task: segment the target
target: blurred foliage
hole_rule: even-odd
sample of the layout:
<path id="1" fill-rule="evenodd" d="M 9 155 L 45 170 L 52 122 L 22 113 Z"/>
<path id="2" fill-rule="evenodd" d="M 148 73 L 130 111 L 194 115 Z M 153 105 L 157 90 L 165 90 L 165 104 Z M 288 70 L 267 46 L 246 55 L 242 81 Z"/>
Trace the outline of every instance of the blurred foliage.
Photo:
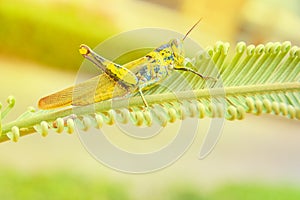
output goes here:
<path id="1" fill-rule="evenodd" d="M 196 187 L 196 184 L 186 183 L 180 183 L 172 185 L 168 188 L 164 195 L 166 200 L 208 200 L 210 199 L 210 195 L 206 194 L 204 196 L 204 192 L 198 187 Z"/>
<path id="2" fill-rule="evenodd" d="M 288 0 L 284 1 L 276 0 L 247 0 L 244 5 L 241 9 L 241 14 L 239 18 L 239 23 L 237 27 L 236 39 L 245 41 L 256 44 L 269 42 L 270 41 L 281 41 L 288 40 L 295 44 L 299 45 L 300 41 L 299 37 L 300 25 L 300 0 Z"/>
<path id="3" fill-rule="evenodd" d="M 187 183 L 181 183 L 170 187 L 164 199 L 177 200 L 239 200 L 256 200 L 260 199 L 267 200 L 281 199 L 290 200 L 296 200 L 300 199 L 300 189 L 294 186 L 281 184 L 282 185 L 271 184 L 267 184 L 252 182 L 242 182 L 240 183 L 229 183 L 222 185 L 211 191 L 204 191 L 200 188 L 195 186 L 195 184 Z"/>
<path id="4" fill-rule="evenodd" d="M 26 173 L 18 171 L 2 170 L 0 176 L 0 193 L 1 199 L 10 200 L 20 199 L 24 200 L 28 199 L 32 200 L 39 199 L 70 199 L 74 200 L 79 199 L 95 199 L 116 200 L 139 199 L 130 191 L 130 185 L 120 182 L 109 180 L 101 176 L 88 177 L 73 173 L 60 171 L 43 173 Z M 200 187 L 188 182 L 180 182 L 182 183 L 169 185 L 161 189 L 159 196 L 155 195 L 142 198 L 148 200 L 160 199 L 167 200 L 242 200 L 254 200 L 261 199 L 268 200 L 275 199 L 296 200 L 300 199 L 300 189 L 296 187 L 288 185 L 273 185 L 269 184 L 265 185 L 261 183 L 257 184 L 255 182 L 251 183 L 247 183 L 225 184 L 211 191 L 203 191 Z M 148 194 L 153 194 L 153 193 L 149 188 Z"/>
<path id="5" fill-rule="evenodd" d="M 141 19 L 143 21 L 143 26 L 149 26 L 151 23 L 145 19 L 150 16 L 145 12 L 150 5 L 145 2 L 153 3 L 158 6 L 150 9 L 155 15 L 149 17 L 153 24 L 159 25 L 161 21 L 167 21 L 167 24 L 172 24 L 174 19 L 177 27 L 183 26 L 174 17 L 170 15 L 170 9 L 175 12 L 179 19 L 189 17 L 194 21 L 200 17 L 204 18 L 201 28 L 201 35 L 207 34 L 205 37 L 211 36 L 214 40 L 224 40 L 232 42 L 241 40 L 257 44 L 267 42 L 271 40 L 282 41 L 289 40 L 296 44 L 300 42 L 297 35 L 299 31 L 300 17 L 298 10 L 299 1 L 295 0 L 288 0 L 283 2 L 278 0 L 270 3 L 270 0 L 265 0 L 261 1 L 257 0 L 248 1 L 250 0 L 217 1 L 201 0 L 197 1 L 189 0 L 178 0 L 174 1 L 166 0 L 161 1 L 157 0 L 138 0 L 140 1 L 127 0 L 128 5 L 133 6 L 123 8 L 123 4 L 119 5 L 122 1 L 105 1 L 98 3 L 91 1 L 84 2 L 67 0 L 62 2 L 60 1 L 18 1 L 0 0 L 0 54 L 31 60 L 47 65 L 60 67 L 63 69 L 78 69 L 83 58 L 77 52 L 78 47 L 81 43 L 85 43 L 92 47 L 95 46 L 112 34 L 119 32 L 117 27 L 133 23 L 135 28 L 139 23 L 134 19 Z M 165 14 L 169 17 L 164 20 L 158 20 Z M 138 5 L 143 2 L 142 7 L 135 7 L 132 5 Z M 128 9 L 137 10 L 137 12 L 128 12 Z M 159 10 L 159 5 L 165 10 Z M 194 35 L 195 37 L 197 32 L 195 29 Z M 144 16 L 140 15 L 145 11 Z M 120 14 L 124 11 L 124 15 Z"/>
<path id="6" fill-rule="evenodd" d="M 53 172 L 29 174 L 13 171 L 3 170 L 0 175 L 0 193 L 1 199 L 10 200 L 20 199 L 24 200 L 29 199 L 33 200 L 38 199 L 50 200 L 57 199 L 73 199 L 71 200 L 91 199 L 124 200 L 131 199 L 126 189 L 127 187 L 116 182 L 109 181 L 103 177 L 89 178 L 68 172 Z"/>
<path id="7" fill-rule="evenodd" d="M 281 185 L 272 184 L 252 183 L 237 183 L 235 184 L 229 184 L 220 188 L 213 194 L 211 199 L 216 200 L 252 200 L 256 199 L 271 200 L 277 199 L 292 200 L 296 200 L 300 199 L 300 192 L 299 188 L 293 187 L 295 186 L 281 184 Z"/>
<path id="8" fill-rule="evenodd" d="M 109 36 L 114 33 L 115 28 L 112 24 L 111 19 L 105 16 L 100 13 L 90 12 L 85 8 L 75 4 L 66 3 L 64 4 L 52 3 L 24 2 L 12 3 L 9 1 L 4 0 L 0 2 L 0 53 L 10 56 L 23 58 L 36 61 L 47 65 L 59 67 L 63 69 L 78 69 L 83 59 L 78 52 L 79 44 L 85 43 L 91 46 L 95 46 Z"/>

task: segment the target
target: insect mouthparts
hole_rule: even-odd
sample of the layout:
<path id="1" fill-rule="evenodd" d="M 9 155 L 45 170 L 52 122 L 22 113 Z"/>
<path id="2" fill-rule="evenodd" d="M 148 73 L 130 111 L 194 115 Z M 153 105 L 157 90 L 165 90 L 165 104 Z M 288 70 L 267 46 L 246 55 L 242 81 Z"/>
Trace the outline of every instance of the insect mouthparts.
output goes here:
<path id="1" fill-rule="evenodd" d="M 79 49 L 79 53 L 84 56 L 88 55 L 90 53 L 90 49 L 87 45 L 81 44 Z"/>

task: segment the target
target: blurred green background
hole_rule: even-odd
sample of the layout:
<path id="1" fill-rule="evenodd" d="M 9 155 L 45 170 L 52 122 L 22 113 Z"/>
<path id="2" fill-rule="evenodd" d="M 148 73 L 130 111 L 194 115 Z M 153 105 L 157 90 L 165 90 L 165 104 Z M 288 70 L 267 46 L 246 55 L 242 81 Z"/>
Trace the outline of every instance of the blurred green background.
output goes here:
<path id="1" fill-rule="evenodd" d="M 210 123 L 209 119 L 201 120 L 196 140 L 184 156 L 173 165 L 157 172 L 140 175 L 124 174 L 101 165 L 86 152 L 76 135 L 58 134 L 52 133 L 44 139 L 36 133 L 20 139 L 18 143 L 7 142 L 0 145 L 0 199 L 155 199 L 213 199 L 217 200 L 258 199 L 300 199 L 300 145 L 299 122 L 275 116 L 267 116 L 257 117 L 248 115 L 244 121 L 226 122 L 222 137 L 213 152 L 205 160 L 197 160 L 201 143 Z M 40 1 L 20 0 L 16 1 L 0 0 L 0 101 L 4 102 L 8 95 L 14 95 L 17 100 L 16 107 L 5 121 L 10 121 L 20 114 L 30 105 L 36 106 L 36 102 L 40 97 L 65 87 L 74 83 L 77 71 L 83 59 L 78 52 L 79 44 L 84 43 L 93 47 L 110 36 L 129 30 L 146 27 L 158 27 L 170 29 L 183 33 L 202 16 L 203 20 L 190 36 L 204 46 L 212 45 L 219 40 L 227 41 L 233 44 L 240 40 L 255 44 L 271 41 L 281 41 L 290 40 L 295 45 L 300 45 L 300 4 L 298 0 L 234 0 L 230 1 L 190 0 L 102 0 L 72 1 L 46 0 Z"/>

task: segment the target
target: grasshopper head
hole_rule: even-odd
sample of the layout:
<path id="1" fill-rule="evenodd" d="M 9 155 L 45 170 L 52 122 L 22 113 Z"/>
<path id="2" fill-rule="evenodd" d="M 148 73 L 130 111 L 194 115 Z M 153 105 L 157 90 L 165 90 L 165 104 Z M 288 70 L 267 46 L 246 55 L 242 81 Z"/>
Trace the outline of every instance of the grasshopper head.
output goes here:
<path id="1" fill-rule="evenodd" d="M 172 39 L 170 42 L 170 46 L 172 50 L 177 65 L 182 65 L 184 61 L 184 54 L 183 45 L 183 41 L 179 39 Z"/>
<path id="2" fill-rule="evenodd" d="M 190 29 L 184 36 L 181 40 L 179 39 L 174 39 L 169 42 L 171 49 L 172 49 L 176 64 L 179 66 L 183 66 L 184 64 L 184 57 L 183 43 L 184 41 L 190 33 L 197 25 L 202 19 L 201 17 Z"/>

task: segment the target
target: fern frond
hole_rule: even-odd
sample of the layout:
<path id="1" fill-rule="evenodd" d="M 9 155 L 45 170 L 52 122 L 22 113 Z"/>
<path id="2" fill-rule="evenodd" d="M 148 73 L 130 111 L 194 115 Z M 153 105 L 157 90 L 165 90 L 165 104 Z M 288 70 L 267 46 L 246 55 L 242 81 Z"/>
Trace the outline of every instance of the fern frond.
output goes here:
<path id="1" fill-rule="evenodd" d="M 64 108 L 59 110 L 41 111 L 29 111 L 16 120 L 1 126 L 1 120 L 0 125 L 1 134 L 0 141 L 12 140 L 17 141 L 18 137 L 38 131 L 42 136 L 46 136 L 50 128 L 59 133 L 65 131 L 72 134 L 75 124 L 86 131 L 91 127 L 101 128 L 103 124 L 114 124 L 116 120 L 121 123 L 131 123 L 137 126 L 151 126 L 154 121 L 164 126 L 177 120 L 182 120 L 188 117 L 224 117 L 228 120 L 243 119 L 246 113 L 251 113 L 257 115 L 264 113 L 279 115 L 293 119 L 300 120 L 300 48 L 296 46 L 291 46 L 290 42 L 278 43 L 269 43 L 265 45 L 247 45 L 242 42 L 237 44 L 233 53 L 229 52 L 229 43 L 217 42 L 214 47 L 210 47 L 186 63 L 190 66 L 197 66 L 198 71 L 206 76 L 217 77 L 217 82 L 208 80 L 204 81 L 194 74 L 186 72 L 180 73 L 175 73 L 158 87 L 153 88 L 144 93 L 150 108 L 146 110 L 142 108 L 144 104 L 139 94 L 128 99 L 108 100 L 84 107 Z M 13 105 L 14 101 L 2 113 L 2 119 Z"/>

